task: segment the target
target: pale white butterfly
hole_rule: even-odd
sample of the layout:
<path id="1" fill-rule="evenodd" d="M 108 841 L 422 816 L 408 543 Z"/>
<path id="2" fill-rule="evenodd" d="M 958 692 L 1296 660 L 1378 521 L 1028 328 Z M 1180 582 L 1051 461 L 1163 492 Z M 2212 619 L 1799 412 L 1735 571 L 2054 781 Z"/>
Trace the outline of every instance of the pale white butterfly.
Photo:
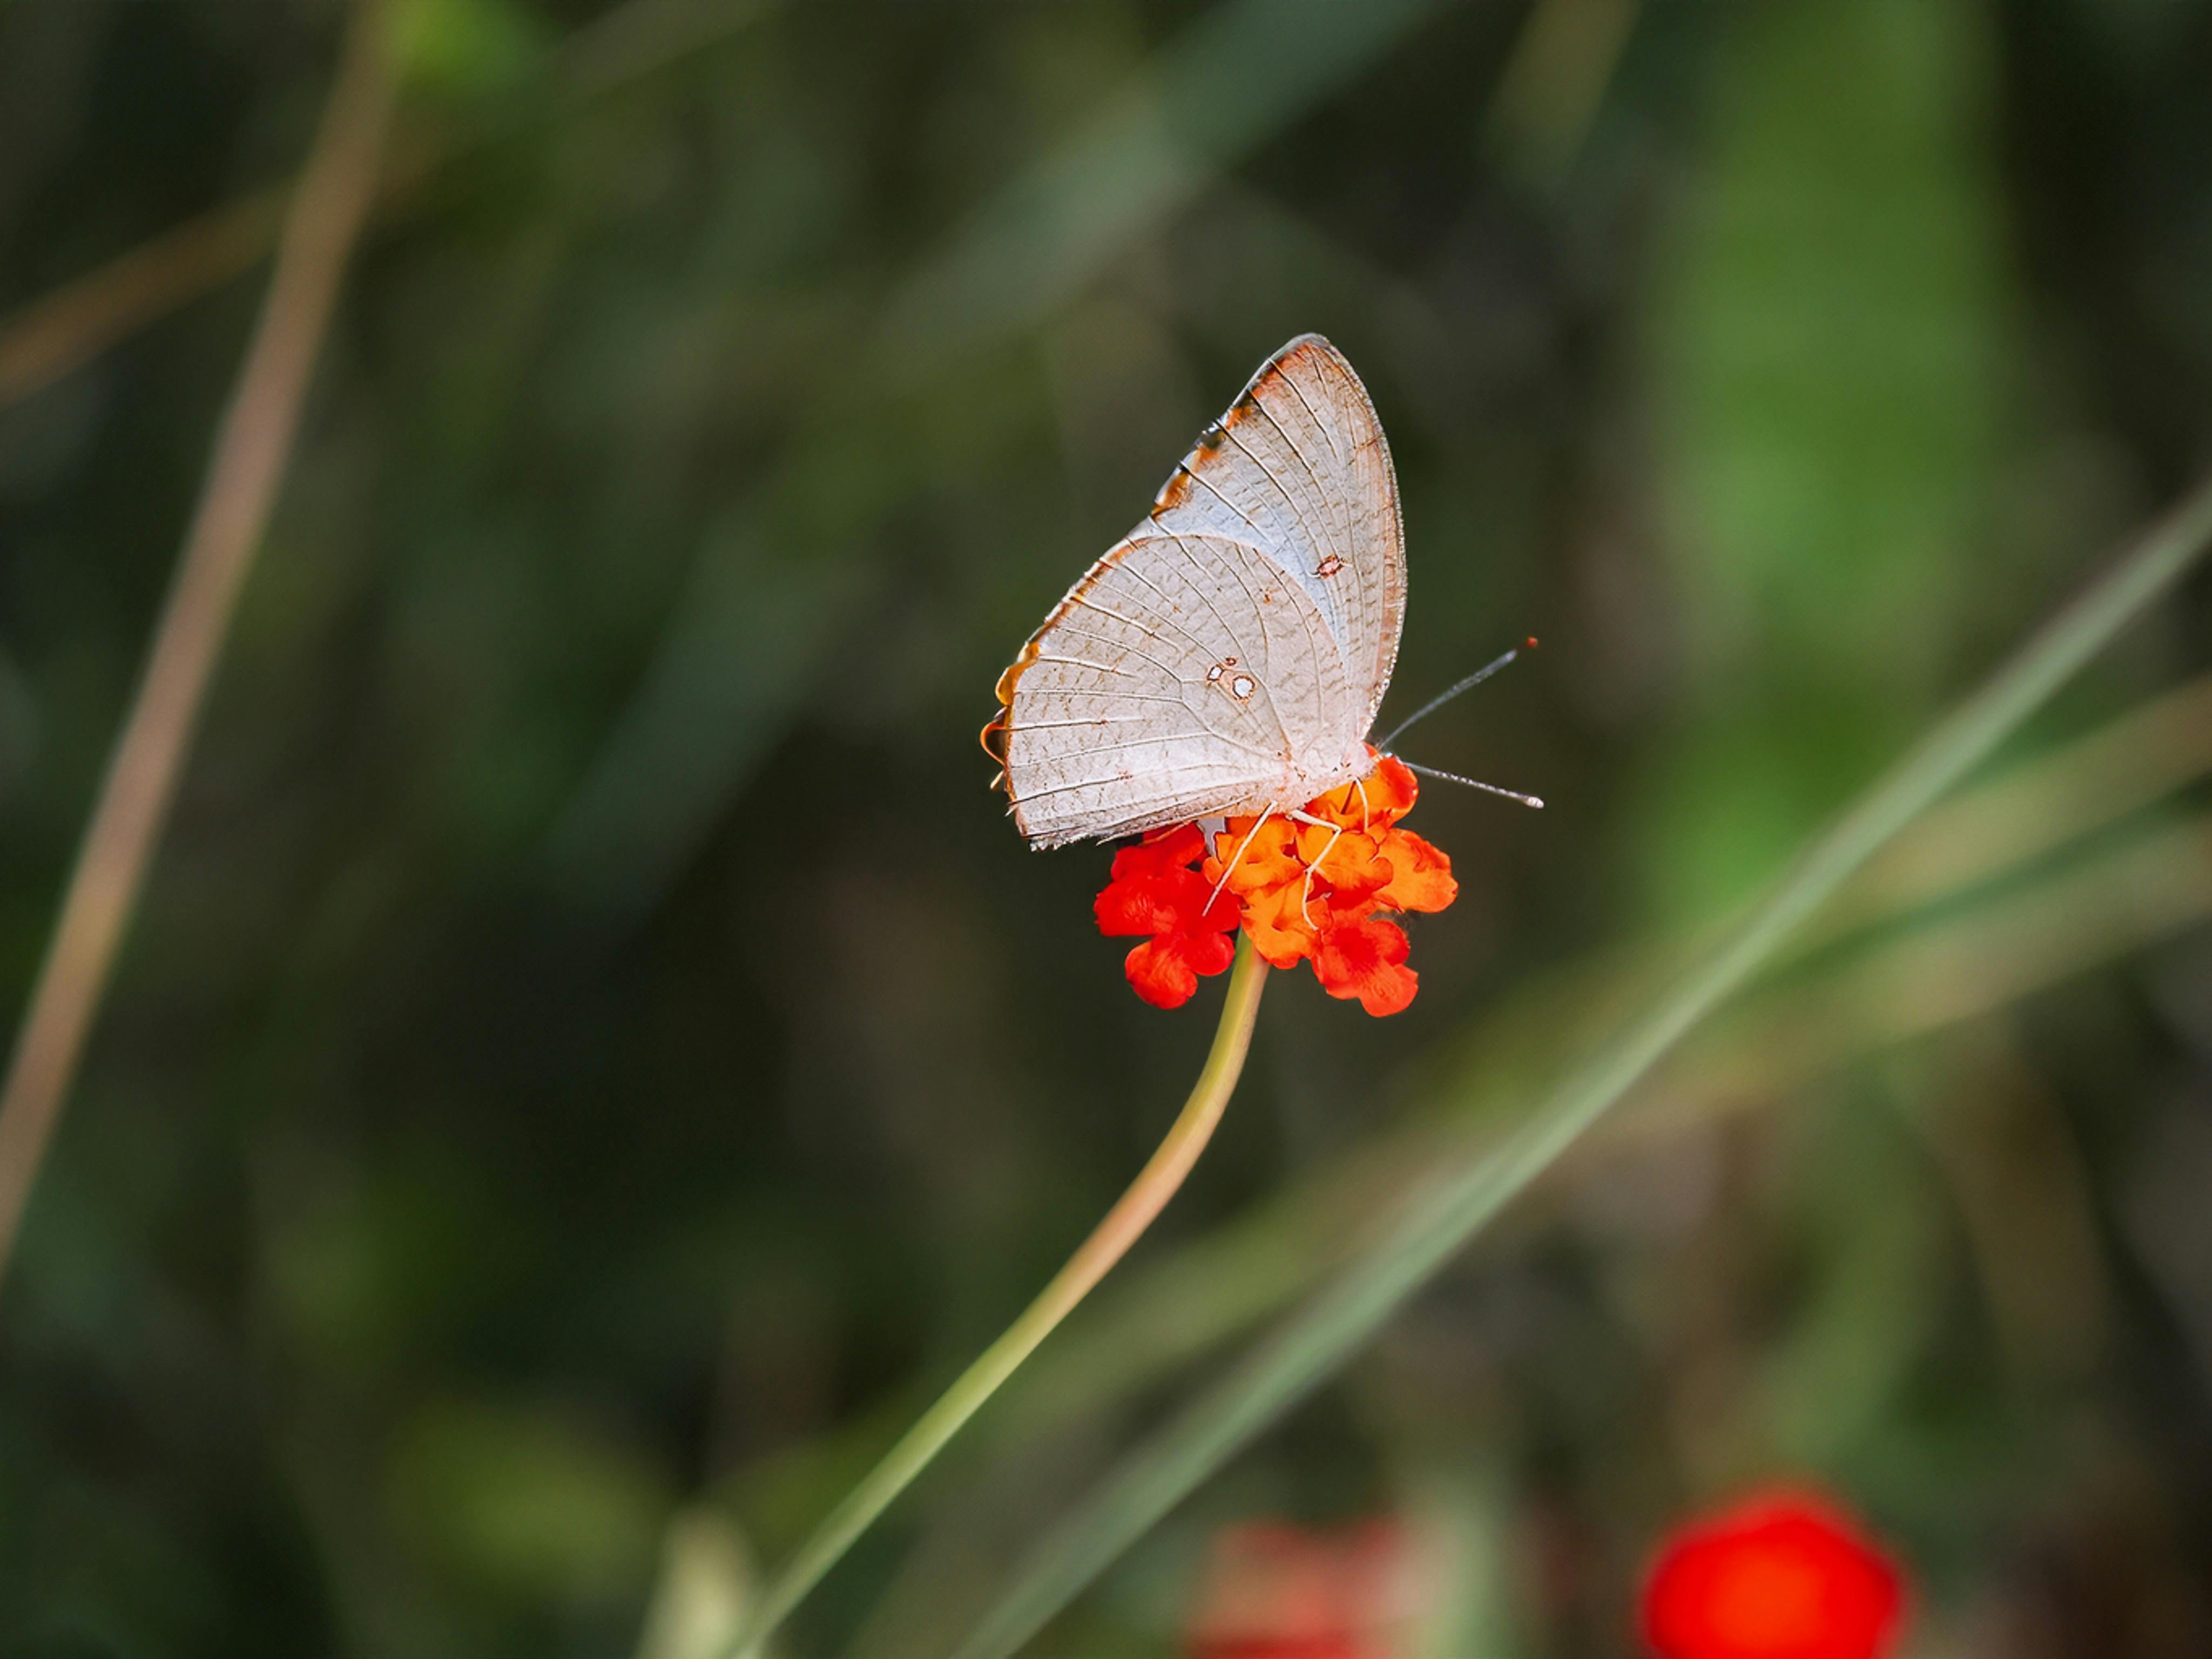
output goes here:
<path id="1" fill-rule="evenodd" d="M 998 682 L 1000 713 L 984 731 L 985 747 L 999 760 L 1016 824 L 1034 848 L 1120 836 L 1198 819 L 1283 811 L 1365 775 L 1374 763 L 1365 741 L 1395 664 L 1406 603 L 1404 538 L 1395 473 L 1379 419 L 1357 374 L 1328 341 L 1309 333 L 1279 349 L 1176 468 L 1143 522 L 1096 562 L 1051 613 Z"/>

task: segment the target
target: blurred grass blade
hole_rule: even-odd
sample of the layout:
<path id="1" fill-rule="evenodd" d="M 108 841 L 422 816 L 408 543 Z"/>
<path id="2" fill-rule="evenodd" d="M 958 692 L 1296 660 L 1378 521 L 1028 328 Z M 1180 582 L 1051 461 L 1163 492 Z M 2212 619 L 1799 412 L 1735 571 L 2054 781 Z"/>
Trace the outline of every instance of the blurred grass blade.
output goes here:
<path id="1" fill-rule="evenodd" d="M 1571 166 L 1594 121 L 1638 19 L 1640 0 L 1540 0 L 1530 11 L 1492 102 L 1486 131 L 1510 161 L 1540 183 L 1553 184 Z"/>
<path id="2" fill-rule="evenodd" d="M 1686 1126 L 1754 1106 L 1863 1054 L 1969 1022 L 2100 964 L 2147 948 L 2212 919 L 2212 815 L 2200 814 L 2166 823 L 1986 905 L 1975 906 L 1856 957 L 1844 968 L 1783 992 L 1747 997 L 1741 1017 L 1732 1013 L 1674 1060 L 1653 1087 L 1639 1091 L 1632 1109 L 1607 1126 L 1607 1140 L 1679 1133 Z"/>
<path id="3" fill-rule="evenodd" d="M 1866 870 L 1820 920 L 1817 931 L 1826 939 L 1916 906 L 1938 901 L 2019 868 L 2140 811 L 2212 771 L 2212 676 L 2204 676 L 2131 708 L 2100 730 L 1943 804 Z"/>
<path id="4" fill-rule="evenodd" d="M 41 391 L 161 315 L 240 276 L 269 251 L 282 223 L 289 188 L 286 186 L 258 190 L 190 219 L 0 319 L 0 408 Z"/>
<path id="5" fill-rule="evenodd" d="M 663 1547 L 661 1567 L 635 1659 L 711 1659 L 732 1643 L 757 1589 L 757 1571 L 743 1535 L 726 1515 L 711 1507 L 699 1506 L 682 1511 L 671 1522 Z"/>
<path id="6" fill-rule="evenodd" d="M 243 276 L 275 247 L 294 184 L 289 181 L 254 191 L 179 224 L 0 318 L 0 408 L 28 398 L 175 310 Z M 766 0 L 630 0 L 580 29 L 552 60 L 552 89 L 573 106 L 617 89 L 751 21 L 767 10 Z M 389 145 L 377 203 L 386 215 L 406 202 L 428 176 L 489 135 L 459 136 L 426 125 Z"/>
<path id="7" fill-rule="evenodd" d="M 2040 632 L 1821 835 L 1715 952 L 1554 1089 L 1495 1150 L 1446 1170 L 1407 1203 L 1379 1243 L 1311 1299 L 1231 1372 L 1136 1453 L 1045 1542 L 982 1623 L 957 1650 L 960 1659 L 1001 1659 L 1015 1651 L 1183 1497 L 1343 1363 L 1512 1198 L 1547 1170 L 1698 1023 L 1737 990 L 1809 916 L 1909 822 L 1979 763 L 2094 654 L 2173 585 L 2212 540 L 2212 483 L 2203 483 Z"/>
<path id="8" fill-rule="evenodd" d="M 313 371 L 374 191 L 396 88 L 381 0 L 358 0 L 313 149 L 283 221 L 272 277 L 232 397 L 216 432 L 209 468 L 131 707 L 118 736 L 0 1091 L 0 1272 L 4 1272 L 40 1162 L 73 1079 L 165 820 L 244 583 L 260 545 L 290 459 Z"/>

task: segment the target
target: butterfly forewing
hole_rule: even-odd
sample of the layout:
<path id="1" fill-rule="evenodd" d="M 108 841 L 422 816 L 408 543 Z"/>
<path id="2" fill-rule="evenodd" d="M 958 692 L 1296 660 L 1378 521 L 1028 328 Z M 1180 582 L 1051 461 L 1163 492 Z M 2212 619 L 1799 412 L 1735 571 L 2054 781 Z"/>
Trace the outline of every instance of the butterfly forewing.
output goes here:
<path id="1" fill-rule="evenodd" d="M 1395 658 L 1405 600 L 1404 562 L 1395 485 L 1379 424 L 1358 379 L 1326 340 L 1306 335 L 1278 352 L 1175 471 L 1146 520 L 1078 581 L 1000 681 L 1001 714 L 986 735 L 1002 763 L 1017 823 L 1033 844 L 1045 847 L 1301 801 L 1355 775 Z"/>
<path id="2" fill-rule="evenodd" d="M 1339 716 L 1351 739 L 1363 737 L 1371 725 L 1393 668 L 1403 619 L 1406 588 L 1402 527 L 1393 468 L 1378 418 L 1361 383 L 1339 351 L 1317 335 L 1294 339 L 1267 362 L 1179 465 L 1157 502 L 1152 518 L 1164 529 L 1200 528 L 1250 541 L 1279 562 L 1327 618 L 1356 696 Z"/>

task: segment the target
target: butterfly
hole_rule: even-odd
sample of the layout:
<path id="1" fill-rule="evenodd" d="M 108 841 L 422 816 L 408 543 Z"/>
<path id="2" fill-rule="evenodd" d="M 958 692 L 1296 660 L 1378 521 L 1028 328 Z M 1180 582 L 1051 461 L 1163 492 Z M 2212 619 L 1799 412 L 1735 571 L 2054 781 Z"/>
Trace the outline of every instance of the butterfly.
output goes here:
<path id="1" fill-rule="evenodd" d="M 1365 741 L 1395 665 L 1407 599 L 1403 526 L 1395 471 L 1380 422 L 1364 386 L 1340 350 L 1317 334 L 1303 335 L 1275 352 L 1176 466 L 1143 520 L 1078 580 L 999 679 L 1000 712 L 983 731 L 1018 828 L 1034 848 L 1123 836 L 1196 819 L 1279 812 L 1364 775 L 1376 763 Z"/>

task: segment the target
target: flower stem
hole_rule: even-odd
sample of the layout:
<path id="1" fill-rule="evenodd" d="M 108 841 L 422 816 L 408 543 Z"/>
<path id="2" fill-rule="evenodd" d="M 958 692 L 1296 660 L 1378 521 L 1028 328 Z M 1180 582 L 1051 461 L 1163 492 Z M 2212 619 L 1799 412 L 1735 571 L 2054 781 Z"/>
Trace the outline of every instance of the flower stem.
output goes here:
<path id="1" fill-rule="evenodd" d="M 1242 937 L 1212 1050 L 1184 1106 L 1147 1164 L 1101 1222 L 1032 1303 L 913 1425 L 828 1516 L 769 1583 L 729 1652 L 750 1659 L 777 1626 L 969 1419 L 1128 1250 L 1178 1190 L 1212 1136 L 1243 1069 L 1267 969 L 1247 937 Z"/>

